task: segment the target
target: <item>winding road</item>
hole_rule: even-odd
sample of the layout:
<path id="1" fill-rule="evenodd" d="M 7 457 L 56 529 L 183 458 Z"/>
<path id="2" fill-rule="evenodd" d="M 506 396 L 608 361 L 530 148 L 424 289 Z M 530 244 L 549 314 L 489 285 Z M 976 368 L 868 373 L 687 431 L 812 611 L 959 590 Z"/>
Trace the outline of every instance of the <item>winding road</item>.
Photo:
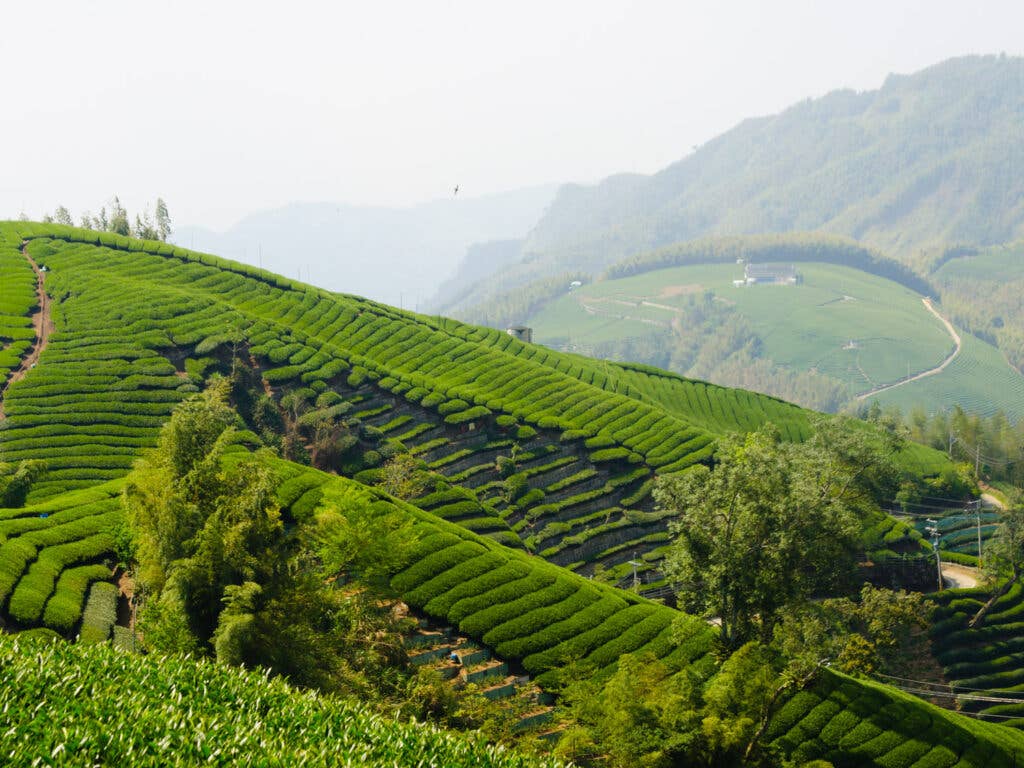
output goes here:
<path id="1" fill-rule="evenodd" d="M 977 586 L 979 573 L 977 568 L 962 565 L 954 563 L 947 563 L 943 562 L 941 568 L 944 582 L 947 588 L 972 588 Z"/>
<path id="2" fill-rule="evenodd" d="M 928 311 L 941 321 L 953 340 L 955 345 L 953 352 L 939 365 L 931 369 L 921 372 L 892 384 L 885 385 L 875 388 L 857 396 L 857 400 L 861 401 L 869 397 L 942 372 L 959 355 L 962 346 L 961 338 L 951 323 L 937 311 L 931 303 L 931 299 L 926 297 L 921 300 Z"/>
<path id="3" fill-rule="evenodd" d="M 943 578 L 949 588 L 969 588 L 978 586 L 980 576 L 979 568 L 952 563 L 942 563 L 942 570 Z M 1005 508 L 1003 503 L 991 493 L 983 492 L 980 497 L 985 507 L 993 507 L 1001 510 Z M 984 483 L 981 488 L 985 488 Z"/>

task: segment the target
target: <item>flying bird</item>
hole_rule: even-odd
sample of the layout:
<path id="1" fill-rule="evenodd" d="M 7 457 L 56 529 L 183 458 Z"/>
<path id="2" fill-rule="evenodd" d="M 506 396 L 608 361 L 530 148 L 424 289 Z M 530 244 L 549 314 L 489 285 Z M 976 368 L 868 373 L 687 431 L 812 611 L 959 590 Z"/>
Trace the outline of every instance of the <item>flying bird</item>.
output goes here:
<path id="1" fill-rule="evenodd" d="M 457 194 L 459 190 L 459 185 L 456 185 L 454 188 L 453 196 L 457 195 Z"/>

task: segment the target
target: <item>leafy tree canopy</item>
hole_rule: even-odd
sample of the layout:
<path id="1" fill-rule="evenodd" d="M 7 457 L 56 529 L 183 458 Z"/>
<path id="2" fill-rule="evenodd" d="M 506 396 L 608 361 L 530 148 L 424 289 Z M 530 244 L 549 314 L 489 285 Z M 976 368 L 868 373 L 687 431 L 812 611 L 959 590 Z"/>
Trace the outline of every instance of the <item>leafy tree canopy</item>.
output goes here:
<path id="1" fill-rule="evenodd" d="M 771 424 L 744 436 L 732 435 L 720 441 L 715 470 L 701 466 L 682 474 L 659 478 L 653 495 L 661 508 L 677 511 L 679 516 L 669 527 L 675 538 L 666 560 L 666 571 L 678 587 L 681 606 L 714 618 L 720 625 L 720 637 L 725 646 L 735 648 L 754 636 L 769 642 L 780 609 L 816 594 L 850 587 L 859 545 L 860 518 L 872 507 L 874 499 L 893 492 L 899 476 L 890 458 L 901 442 L 895 434 L 880 439 L 846 420 L 817 420 L 814 437 L 802 444 L 785 444 Z"/>

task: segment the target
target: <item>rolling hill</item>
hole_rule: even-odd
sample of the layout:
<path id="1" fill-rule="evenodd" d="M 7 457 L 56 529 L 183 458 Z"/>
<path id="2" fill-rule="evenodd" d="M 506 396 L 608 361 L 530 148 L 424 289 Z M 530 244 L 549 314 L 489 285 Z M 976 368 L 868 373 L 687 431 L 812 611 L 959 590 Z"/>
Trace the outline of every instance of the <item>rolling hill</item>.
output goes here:
<path id="1" fill-rule="evenodd" d="M 28 345 L 4 359 L 0 462 L 45 461 L 23 504 L 0 509 L 0 614 L 8 630 L 42 626 L 103 641 L 115 619 L 109 569 L 119 522 L 121 480 L 141 450 L 151 446 L 172 409 L 217 371 L 237 382 L 238 408 L 251 430 L 240 432 L 227 461 L 270 438 L 260 403 L 289 403 L 299 427 L 346 414 L 354 443 L 322 461 L 326 472 L 292 461 L 274 460 L 278 501 L 293 520 L 308 519 L 325 499 L 403 516 L 417 532 L 415 553 L 390 585 L 408 605 L 451 625 L 549 687 L 557 687 L 562 670 L 581 658 L 597 675 L 610 673 L 623 653 L 645 651 L 700 681 L 714 670 L 713 627 L 665 606 L 587 577 L 599 568 L 614 572 L 639 555 L 655 573 L 666 522 L 648 498 L 651 478 L 710 460 L 717 436 L 728 430 L 750 430 L 771 419 L 789 440 L 804 440 L 811 426 L 808 411 L 769 397 L 710 385 L 650 368 L 599 362 L 518 342 L 506 334 L 328 292 L 250 267 L 168 245 L 64 227 L 5 222 L 0 225 L 0 263 L 13 278 L 2 285 L 4 349 L 11 350 L 36 319 Z M 770 734 L 782 751 L 804 759 L 826 755 L 837 764 L 907 765 L 928 754 L 935 764 L 994 765 L 1024 757 L 1024 738 L 1012 730 L 972 721 L 876 685 L 828 674 L 784 707 Z M 404 503 L 371 486 L 383 459 L 408 448 L 443 479 L 424 495 Z M 919 472 L 937 472 L 948 466 L 938 453 L 916 446 L 902 457 Z M 130 672 L 101 651 L 73 652 L 95 668 L 109 664 L 112 676 Z M 184 667 L 155 667 L 132 663 L 131 674 L 173 675 Z M 416 732 L 395 731 L 395 750 L 417 742 Z M 893 528 L 886 542 L 910 535 Z M 55 664 L 80 664 L 63 655 Z"/>
<path id="2" fill-rule="evenodd" d="M 835 411 L 874 401 L 897 406 L 906 413 L 918 405 L 933 413 L 957 406 L 987 416 L 1001 409 L 1013 422 L 1024 416 L 1024 379 L 987 341 L 947 328 L 943 321 L 944 304 L 933 305 L 924 299 L 938 292 L 929 282 L 897 264 L 846 240 L 803 234 L 701 240 L 642 254 L 613 266 L 597 279 L 574 288 L 564 284 L 550 300 L 537 302 L 526 319 L 538 343 L 595 357 L 639 361 L 728 385 L 769 392 L 817 409 Z M 794 266 L 799 280 L 795 285 L 734 284 L 743 281 L 747 265 Z"/>

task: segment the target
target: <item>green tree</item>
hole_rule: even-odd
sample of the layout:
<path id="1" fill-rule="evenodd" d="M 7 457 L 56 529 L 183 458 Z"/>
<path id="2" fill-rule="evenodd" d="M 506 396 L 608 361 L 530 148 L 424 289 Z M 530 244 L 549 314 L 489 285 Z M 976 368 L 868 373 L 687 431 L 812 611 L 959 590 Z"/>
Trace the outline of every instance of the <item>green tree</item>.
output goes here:
<path id="1" fill-rule="evenodd" d="M 127 236 L 131 234 L 131 227 L 129 217 L 127 212 L 120 202 L 116 195 L 111 202 L 111 212 L 109 222 L 106 222 L 104 229 L 114 233 Z M 105 220 L 105 211 L 101 208 L 101 217 Z"/>
<path id="2" fill-rule="evenodd" d="M 390 495 L 406 501 L 417 498 L 426 493 L 430 486 L 430 478 L 429 473 L 425 471 L 425 463 L 409 453 L 402 453 L 395 456 L 383 465 L 378 486 Z"/>
<path id="3" fill-rule="evenodd" d="M 155 226 L 160 240 L 167 241 L 172 231 L 172 225 L 171 218 L 166 203 L 162 198 L 158 197 L 155 204 Z"/>
<path id="4" fill-rule="evenodd" d="M 872 673 L 879 671 L 899 675 L 908 673 L 907 667 L 929 651 L 927 637 L 922 630 L 927 628 L 927 609 L 922 595 L 916 592 L 896 591 L 864 585 L 857 599 L 833 598 L 789 606 L 781 612 L 774 636 L 774 646 L 787 663 L 787 668 L 797 677 L 805 676 L 827 662 L 847 673 Z"/>
<path id="5" fill-rule="evenodd" d="M 155 240 L 159 239 L 159 235 L 158 231 L 154 225 L 150 215 L 147 210 L 141 216 L 137 214 L 135 218 L 135 223 L 132 234 L 136 237 L 142 239 Z"/>
<path id="6" fill-rule="evenodd" d="M 0 463 L 0 508 L 14 508 L 24 506 L 32 484 L 42 471 L 45 463 L 37 460 L 23 460 L 15 469 L 9 465 Z"/>
<path id="7" fill-rule="evenodd" d="M 64 225 L 73 226 L 73 221 L 72 216 L 67 208 L 63 206 L 58 206 L 54 213 L 53 218 L 56 223 Z"/>
<path id="8" fill-rule="evenodd" d="M 256 579 L 258 570 L 265 567 L 265 549 L 280 527 L 273 501 L 270 473 L 254 459 L 233 468 L 221 466 L 224 454 L 234 435 L 235 415 L 226 402 L 227 384 L 221 379 L 206 391 L 183 402 L 163 428 L 156 448 L 136 464 L 123 494 L 137 554 L 139 583 L 160 603 L 180 602 L 180 610 L 165 606 L 165 612 L 186 616 L 191 630 L 201 643 L 209 640 L 215 628 L 224 587 L 230 583 Z"/>
<path id="9" fill-rule="evenodd" d="M 575 681 L 564 690 L 561 702 L 568 712 L 570 721 L 555 750 L 557 756 L 577 763 L 650 768 L 677 765 L 709 765 L 711 754 L 701 733 L 702 708 L 700 684 L 686 671 L 674 674 L 660 661 L 651 656 L 625 655 L 620 660 L 616 671 L 603 685 L 587 674 L 572 675 Z"/>
<path id="10" fill-rule="evenodd" d="M 402 689 L 393 670 L 406 659 L 400 631 L 401 619 L 381 597 L 389 575 L 404 566 L 415 539 L 409 518 L 388 502 L 326 490 L 323 512 L 312 521 L 285 528 L 275 498 L 276 481 L 265 452 L 249 455 L 230 452 L 238 417 L 226 402 L 231 383 L 217 378 L 206 391 L 182 402 L 162 430 L 156 448 L 137 463 L 123 492 L 133 541 L 124 550 L 137 552 L 137 581 L 147 597 L 140 621 L 147 646 L 163 651 L 211 653 L 224 663 L 266 667 L 298 684 L 368 696 Z M 359 587 L 334 587 L 358 578 Z"/>
<path id="11" fill-rule="evenodd" d="M 744 436 L 730 435 L 719 441 L 715 471 L 702 466 L 683 474 L 658 478 L 653 495 L 660 508 L 679 513 L 669 527 L 674 539 L 665 561 L 667 574 L 678 587 L 680 604 L 717 620 L 723 645 L 733 648 L 756 636 L 769 643 L 779 609 L 788 604 L 804 600 L 817 591 L 834 590 L 850 586 L 859 544 L 859 515 L 871 506 L 874 495 L 893 492 L 897 477 L 891 463 L 891 453 L 899 444 L 898 436 L 881 437 L 845 420 L 817 420 L 815 437 L 800 445 L 783 443 L 771 424 Z"/>
<path id="12" fill-rule="evenodd" d="M 329 489 L 322 500 L 323 508 L 310 538 L 325 573 L 332 577 L 342 576 L 355 579 L 365 585 L 376 586 L 386 590 L 389 577 L 400 570 L 407 564 L 417 540 L 411 518 L 389 503 L 371 504 Z"/>

